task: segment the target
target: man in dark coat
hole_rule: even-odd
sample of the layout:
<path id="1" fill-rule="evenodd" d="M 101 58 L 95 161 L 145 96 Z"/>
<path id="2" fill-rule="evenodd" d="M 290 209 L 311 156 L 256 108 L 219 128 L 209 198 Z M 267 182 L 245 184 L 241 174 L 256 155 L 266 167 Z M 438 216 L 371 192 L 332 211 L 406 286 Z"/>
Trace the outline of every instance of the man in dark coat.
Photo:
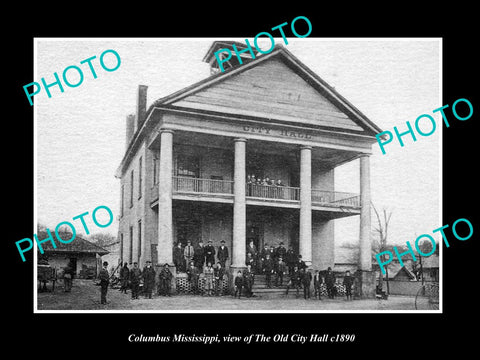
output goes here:
<path id="1" fill-rule="evenodd" d="M 273 259 L 271 258 L 269 253 L 267 253 L 266 256 L 264 263 L 264 269 L 266 280 L 266 286 L 269 288 L 271 288 L 271 277 L 274 272 L 275 268 L 275 265 Z"/>
<path id="2" fill-rule="evenodd" d="M 285 262 L 284 262 L 282 257 L 279 257 L 277 262 L 275 271 L 276 273 L 275 285 L 278 286 L 282 286 L 283 284 L 283 277 L 286 272 L 287 268 Z"/>
<path id="3" fill-rule="evenodd" d="M 248 245 L 247 246 L 246 251 L 247 255 L 249 252 L 254 260 L 257 255 L 257 250 L 253 240 L 250 240 Z"/>
<path id="4" fill-rule="evenodd" d="M 275 257 L 277 261 L 280 257 L 285 260 L 286 258 L 287 249 L 284 247 L 284 243 L 282 242 L 281 241 L 279 245 L 275 250 Z"/>
<path id="5" fill-rule="evenodd" d="M 335 276 L 331 268 L 332 267 L 328 267 L 327 272 L 325 276 L 325 285 L 326 283 L 328 297 L 332 299 L 334 298 L 334 292 L 335 280 Z"/>
<path id="6" fill-rule="evenodd" d="M 108 267 L 108 262 L 104 261 L 106 262 L 103 262 L 103 267 L 100 271 L 99 275 L 101 291 L 101 304 L 105 304 L 107 303 L 106 299 L 107 291 L 108 291 L 109 279 L 110 277 L 107 269 Z"/>
<path id="7" fill-rule="evenodd" d="M 159 294 L 165 296 L 171 296 L 171 283 L 173 276 L 169 268 L 169 265 L 166 263 L 163 268 L 160 272 L 159 277 L 160 282 L 159 285 Z"/>
<path id="8" fill-rule="evenodd" d="M 269 248 L 267 243 L 265 243 L 264 248 L 260 251 L 259 258 L 260 256 L 260 261 L 261 271 L 264 272 L 265 272 L 265 262 L 266 256 L 269 252 Z"/>
<path id="9" fill-rule="evenodd" d="M 199 277 L 200 273 L 198 269 L 195 266 L 194 262 L 192 261 L 191 261 L 189 266 L 186 271 L 188 276 L 187 278 L 191 285 L 191 289 L 193 294 L 197 294 L 199 293 L 198 288 Z"/>
<path id="10" fill-rule="evenodd" d="M 138 266 L 138 262 L 133 262 L 133 267 L 130 271 L 129 275 L 132 294 L 132 299 L 138 299 L 138 296 L 140 281 L 142 277 L 142 273 Z"/>
<path id="11" fill-rule="evenodd" d="M 206 263 L 210 263 L 213 266 L 215 263 L 215 254 L 216 252 L 212 242 L 212 240 L 208 240 L 208 242 L 206 246 L 205 247 L 205 261 Z"/>
<path id="12" fill-rule="evenodd" d="M 226 267 L 226 262 L 229 258 L 229 253 L 228 249 L 225 245 L 225 241 L 223 240 L 221 240 L 221 244 L 217 251 L 217 256 L 218 260 L 221 264 L 222 268 L 225 269 Z"/>
<path id="13" fill-rule="evenodd" d="M 314 286 L 314 295 L 316 298 L 318 293 L 318 299 L 321 300 L 321 288 L 322 278 L 317 269 L 313 278 Z"/>
<path id="14" fill-rule="evenodd" d="M 299 270 L 303 269 L 307 269 L 305 268 L 307 267 L 305 262 L 303 261 L 302 256 L 303 255 L 298 255 L 296 266 L 297 266 Z"/>
<path id="15" fill-rule="evenodd" d="M 288 295 L 290 288 L 295 288 L 296 290 L 296 297 L 298 297 L 299 293 L 299 289 L 301 285 L 302 275 L 299 269 L 295 266 L 294 267 L 291 274 L 290 275 L 290 279 L 288 283 L 286 291 L 286 295 Z"/>
<path id="16" fill-rule="evenodd" d="M 142 273 L 143 277 L 144 289 L 145 296 L 149 298 L 150 300 L 152 297 L 152 292 L 155 285 L 155 277 L 156 273 L 152 266 L 151 265 L 151 261 L 146 261 L 146 265 L 143 270 Z"/>
<path id="17" fill-rule="evenodd" d="M 286 254 L 285 261 L 288 268 L 289 274 L 291 277 L 294 273 L 294 269 L 297 257 L 292 247 L 290 246 Z"/>
<path id="18" fill-rule="evenodd" d="M 223 281 L 225 273 L 225 268 L 223 267 L 222 266 L 221 262 L 218 262 L 216 267 L 214 269 L 214 276 L 215 296 L 223 295 Z"/>
<path id="19" fill-rule="evenodd" d="M 64 291 L 66 292 L 70 292 L 72 287 L 73 278 L 74 274 L 73 265 L 71 261 L 69 261 L 67 265 L 64 269 L 64 278 L 63 276 L 64 282 Z"/>
<path id="20" fill-rule="evenodd" d="M 307 299 L 311 297 L 310 292 L 310 288 L 312 277 L 311 273 L 305 268 L 304 268 L 300 271 L 302 271 L 302 284 L 304 292 L 304 299 Z"/>
<path id="21" fill-rule="evenodd" d="M 346 300 L 352 300 L 352 286 L 354 283 L 354 277 L 350 275 L 350 271 L 348 270 L 347 270 L 343 280 L 343 285 L 345 286 L 346 296 Z"/>
<path id="22" fill-rule="evenodd" d="M 255 275 L 252 269 L 251 265 L 247 264 L 247 269 L 245 270 L 244 271 L 243 275 L 245 291 L 247 297 L 249 297 L 253 296 L 252 288 L 254 283 Z"/>
<path id="23" fill-rule="evenodd" d="M 205 261 L 205 247 L 203 246 L 203 242 L 200 240 L 197 247 L 194 250 L 193 260 L 194 260 L 195 267 L 197 267 L 200 272 L 203 272 L 203 268 Z"/>
<path id="24" fill-rule="evenodd" d="M 241 271 L 239 270 L 236 277 L 235 278 L 234 282 L 235 290 L 234 297 L 236 298 L 238 293 L 238 295 L 239 299 L 241 296 L 242 289 L 244 284 L 244 279 Z"/>
<path id="25" fill-rule="evenodd" d="M 253 270 L 255 267 L 255 260 L 253 258 L 251 253 L 247 253 L 246 261 L 245 264 L 246 266 L 250 265 Z"/>
<path id="26" fill-rule="evenodd" d="M 126 294 L 127 292 L 128 285 L 129 281 L 129 277 L 130 271 L 128 267 L 128 263 L 126 262 L 125 262 L 123 267 L 120 270 L 120 282 L 121 284 L 120 291 Z"/>
<path id="27" fill-rule="evenodd" d="M 184 251 L 183 251 L 181 242 L 178 242 L 176 246 L 174 247 L 173 252 L 173 261 L 175 266 L 177 270 L 177 272 L 184 272 L 185 270 L 185 264 Z"/>

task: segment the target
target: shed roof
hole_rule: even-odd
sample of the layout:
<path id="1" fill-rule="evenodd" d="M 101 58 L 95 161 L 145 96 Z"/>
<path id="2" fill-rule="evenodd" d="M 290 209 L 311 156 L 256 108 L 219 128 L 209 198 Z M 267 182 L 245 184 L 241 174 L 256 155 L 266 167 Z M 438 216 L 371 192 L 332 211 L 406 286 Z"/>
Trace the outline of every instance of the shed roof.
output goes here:
<path id="1" fill-rule="evenodd" d="M 71 242 L 67 243 L 60 242 L 55 236 L 54 232 L 50 230 L 51 235 L 55 242 L 57 248 L 54 248 L 51 241 L 48 241 L 41 244 L 41 246 L 45 253 L 81 253 L 105 255 L 110 252 L 85 239 L 77 234 Z M 58 234 L 60 238 L 64 239 L 66 241 L 72 237 L 72 233 L 64 230 L 59 230 Z M 46 230 L 41 230 L 36 233 L 38 238 L 40 240 L 47 239 L 49 235 Z"/>

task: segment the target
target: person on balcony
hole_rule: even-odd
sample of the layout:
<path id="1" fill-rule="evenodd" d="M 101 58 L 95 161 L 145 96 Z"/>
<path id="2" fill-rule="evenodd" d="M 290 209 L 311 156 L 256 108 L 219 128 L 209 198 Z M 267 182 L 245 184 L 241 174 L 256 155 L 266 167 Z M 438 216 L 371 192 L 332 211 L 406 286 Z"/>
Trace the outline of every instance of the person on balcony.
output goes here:
<path id="1" fill-rule="evenodd" d="M 276 192 L 277 198 L 281 199 L 285 199 L 285 192 L 286 190 L 282 188 L 285 186 L 280 178 L 275 183 L 274 185 L 276 186 Z"/>

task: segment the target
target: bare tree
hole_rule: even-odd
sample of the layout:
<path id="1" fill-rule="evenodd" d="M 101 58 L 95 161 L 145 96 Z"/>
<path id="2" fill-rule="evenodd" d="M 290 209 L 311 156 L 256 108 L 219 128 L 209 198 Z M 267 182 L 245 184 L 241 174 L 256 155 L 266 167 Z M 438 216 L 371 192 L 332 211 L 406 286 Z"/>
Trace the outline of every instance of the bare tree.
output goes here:
<path id="1" fill-rule="evenodd" d="M 376 208 L 372 202 L 371 204 L 376 216 L 378 225 L 373 229 L 377 232 L 379 237 L 379 253 L 385 252 L 387 243 L 388 235 L 388 226 L 392 215 L 392 211 L 388 211 L 384 207 L 382 211 L 383 219 L 382 219 L 379 213 Z M 387 294 L 389 293 L 388 272 L 388 264 L 385 267 L 387 286 Z M 380 270 L 379 285 L 381 291 L 383 287 L 383 275 Z M 384 256 L 383 253 L 380 257 L 382 262 L 384 262 Z"/>

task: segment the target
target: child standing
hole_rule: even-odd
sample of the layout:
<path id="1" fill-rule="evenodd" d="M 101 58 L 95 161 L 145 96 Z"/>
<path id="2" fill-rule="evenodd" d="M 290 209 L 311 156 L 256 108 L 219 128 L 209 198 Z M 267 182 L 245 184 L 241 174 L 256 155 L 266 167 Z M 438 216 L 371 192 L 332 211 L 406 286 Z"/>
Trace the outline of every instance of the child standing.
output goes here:
<path id="1" fill-rule="evenodd" d="M 204 271 L 205 281 L 205 292 L 206 292 L 209 297 L 213 294 L 214 282 L 214 270 L 211 263 L 212 262 L 208 262 L 206 267 Z"/>
<path id="2" fill-rule="evenodd" d="M 235 279 L 234 283 L 235 287 L 235 291 L 234 296 L 236 298 L 238 292 L 238 296 L 240 299 L 244 281 L 243 276 L 241 270 L 239 270 Z"/>

